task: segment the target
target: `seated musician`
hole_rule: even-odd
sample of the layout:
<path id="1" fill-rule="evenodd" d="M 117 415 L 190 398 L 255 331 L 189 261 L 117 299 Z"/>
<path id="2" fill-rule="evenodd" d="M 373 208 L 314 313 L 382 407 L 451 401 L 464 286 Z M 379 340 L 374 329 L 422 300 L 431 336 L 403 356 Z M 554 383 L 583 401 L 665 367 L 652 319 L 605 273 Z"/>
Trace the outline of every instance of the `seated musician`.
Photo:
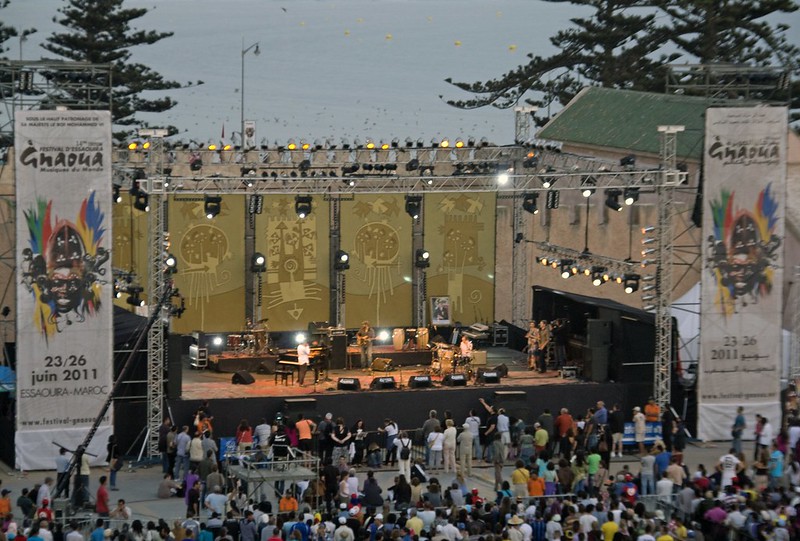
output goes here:
<path id="1" fill-rule="evenodd" d="M 308 340 L 305 340 L 297 346 L 298 363 L 298 381 L 300 386 L 304 386 L 304 380 L 309 364 L 309 358 L 311 351 Z"/>
<path id="2" fill-rule="evenodd" d="M 460 352 L 462 360 L 465 361 L 471 360 L 472 356 L 473 348 L 473 343 L 469 340 L 467 336 L 462 335 L 460 345 Z"/>

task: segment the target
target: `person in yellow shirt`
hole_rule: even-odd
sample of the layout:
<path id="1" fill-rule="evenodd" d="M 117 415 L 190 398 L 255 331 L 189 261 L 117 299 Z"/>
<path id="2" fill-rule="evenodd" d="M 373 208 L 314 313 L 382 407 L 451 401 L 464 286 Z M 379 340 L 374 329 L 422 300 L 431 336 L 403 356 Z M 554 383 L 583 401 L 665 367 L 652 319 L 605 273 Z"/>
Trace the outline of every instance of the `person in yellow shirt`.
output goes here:
<path id="1" fill-rule="evenodd" d="M 674 541 L 673 536 L 669 534 L 668 528 L 666 524 L 662 524 L 660 528 L 660 532 L 658 538 L 657 536 L 656 541 Z"/>
<path id="2" fill-rule="evenodd" d="M 511 480 L 514 490 L 514 496 L 517 498 L 525 498 L 528 494 L 528 481 L 530 477 L 530 472 L 526 469 L 522 460 L 517 460 L 515 464 L 516 469 L 511 473 Z"/>
<path id="3" fill-rule="evenodd" d="M 539 497 L 544 496 L 545 492 L 545 483 L 544 479 L 540 478 L 535 470 L 531 472 L 531 475 L 527 483 L 528 491 L 528 495 L 531 497 Z"/>
<path id="4" fill-rule="evenodd" d="M 607 515 L 607 521 L 603 523 L 601 527 L 601 531 L 603 536 L 603 541 L 613 541 L 615 535 L 619 530 L 618 524 L 614 520 L 614 515 L 610 511 Z"/>

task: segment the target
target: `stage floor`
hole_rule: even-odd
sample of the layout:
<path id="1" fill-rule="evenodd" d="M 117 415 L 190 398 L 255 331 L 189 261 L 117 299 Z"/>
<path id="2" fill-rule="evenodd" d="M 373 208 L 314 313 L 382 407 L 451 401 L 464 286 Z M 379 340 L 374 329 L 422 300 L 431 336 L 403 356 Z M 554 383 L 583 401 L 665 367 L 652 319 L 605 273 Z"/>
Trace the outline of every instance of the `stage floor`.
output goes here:
<path id="1" fill-rule="evenodd" d="M 337 382 L 339 378 L 358 378 L 362 390 L 370 391 L 370 384 L 374 378 L 385 376 L 393 376 L 400 389 L 407 389 L 409 379 L 414 376 L 427 374 L 429 366 L 420 365 L 398 367 L 391 372 L 337 369 L 329 371 L 326 381 L 324 372 L 320 372 L 320 381 L 315 387 L 313 383 L 313 370 L 307 372 L 305 386 L 301 386 L 290 378 L 285 386 L 274 374 L 262 374 L 251 372 L 256 382 L 249 385 L 232 385 L 232 373 L 220 373 L 210 369 L 201 370 L 191 369 L 185 361 L 183 370 L 181 399 L 186 400 L 229 398 L 274 397 L 295 397 L 312 395 L 316 393 L 334 394 L 339 393 L 343 394 L 352 393 L 352 390 L 337 391 Z M 519 386 L 573 384 L 581 380 L 561 378 L 558 371 L 549 371 L 542 374 L 527 369 L 527 358 L 525 354 L 507 348 L 492 347 L 483 349 L 486 353 L 486 365 L 473 368 L 495 369 L 498 365 L 505 364 L 509 371 L 508 376 L 502 378 L 501 383 L 505 386 Z M 441 385 L 442 375 L 432 375 L 434 389 L 439 390 L 461 389 Z M 476 386 L 474 376 L 467 386 Z M 423 391 L 429 389 L 413 389 Z"/>

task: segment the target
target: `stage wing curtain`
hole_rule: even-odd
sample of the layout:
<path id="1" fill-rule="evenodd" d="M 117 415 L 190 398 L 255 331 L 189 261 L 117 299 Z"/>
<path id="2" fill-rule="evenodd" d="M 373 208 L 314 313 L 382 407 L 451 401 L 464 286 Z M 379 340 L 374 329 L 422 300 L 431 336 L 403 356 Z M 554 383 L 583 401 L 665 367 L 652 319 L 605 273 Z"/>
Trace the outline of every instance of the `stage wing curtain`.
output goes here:
<path id="1" fill-rule="evenodd" d="M 425 196 L 425 247 L 430 253 L 430 267 L 427 274 L 427 297 L 450 297 L 451 321 L 469 325 L 478 322 L 490 324 L 494 321 L 494 275 L 496 194 L 491 193 L 459 193 L 455 194 L 430 194 Z"/>
<path id="2" fill-rule="evenodd" d="M 411 324 L 411 279 L 412 269 L 411 218 L 404 210 L 404 196 L 400 194 L 357 195 L 353 201 L 343 201 L 341 205 L 341 247 L 350 254 L 350 270 L 346 271 L 346 293 L 345 308 L 346 326 L 350 328 L 359 326 L 364 319 L 377 327 L 405 326 Z"/>
<path id="3" fill-rule="evenodd" d="M 261 306 L 255 305 L 254 312 L 256 319 L 269 318 L 268 325 L 271 331 L 304 330 L 310 321 L 327 321 L 329 316 L 329 203 L 321 197 L 312 197 L 312 213 L 300 220 L 295 211 L 295 199 L 293 195 L 264 196 L 264 212 L 256 217 L 256 229 L 255 250 L 265 255 L 267 260 L 267 270 L 262 276 Z M 256 297 L 258 297 L 258 286 L 256 285 Z"/>

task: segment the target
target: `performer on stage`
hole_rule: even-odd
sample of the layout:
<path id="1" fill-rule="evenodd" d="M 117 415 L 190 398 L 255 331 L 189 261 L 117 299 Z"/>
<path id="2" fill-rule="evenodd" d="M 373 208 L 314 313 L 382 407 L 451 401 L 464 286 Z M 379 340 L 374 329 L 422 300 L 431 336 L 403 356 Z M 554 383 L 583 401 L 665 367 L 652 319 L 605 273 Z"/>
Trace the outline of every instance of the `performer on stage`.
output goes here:
<path id="1" fill-rule="evenodd" d="M 297 346 L 298 364 L 298 381 L 300 386 L 304 386 L 304 379 L 309 366 L 310 346 L 307 340 L 305 340 Z"/>
<path id="2" fill-rule="evenodd" d="M 540 332 L 535 321 L 531 321 L 529 324 L 529 330 L 525 337 L 527 340 L 528 362 L 529 369 L 534 370 L 536 367 L 534 356 L 534 344 L 539 344 Z"/>
<path id="3" fill-rule="evenodd" d="M 462 335 L 460 345 L 460 352 L 462 361 L 466 361 L 471 360 L 472 356 L 473 348 L 473 343 L 469 340 L 467 336 Z"/>
<path id="4" fill-rule="evenodd" d="M 375 338 L 375 332 L 368 321 L 363 321 L 362 325 L 358 331 L 356 336 L 359 347 L 361 356 L 360 360 L 362 369 L 367 369 L 370 367 L 372 359 L 372 343 Z"/>

